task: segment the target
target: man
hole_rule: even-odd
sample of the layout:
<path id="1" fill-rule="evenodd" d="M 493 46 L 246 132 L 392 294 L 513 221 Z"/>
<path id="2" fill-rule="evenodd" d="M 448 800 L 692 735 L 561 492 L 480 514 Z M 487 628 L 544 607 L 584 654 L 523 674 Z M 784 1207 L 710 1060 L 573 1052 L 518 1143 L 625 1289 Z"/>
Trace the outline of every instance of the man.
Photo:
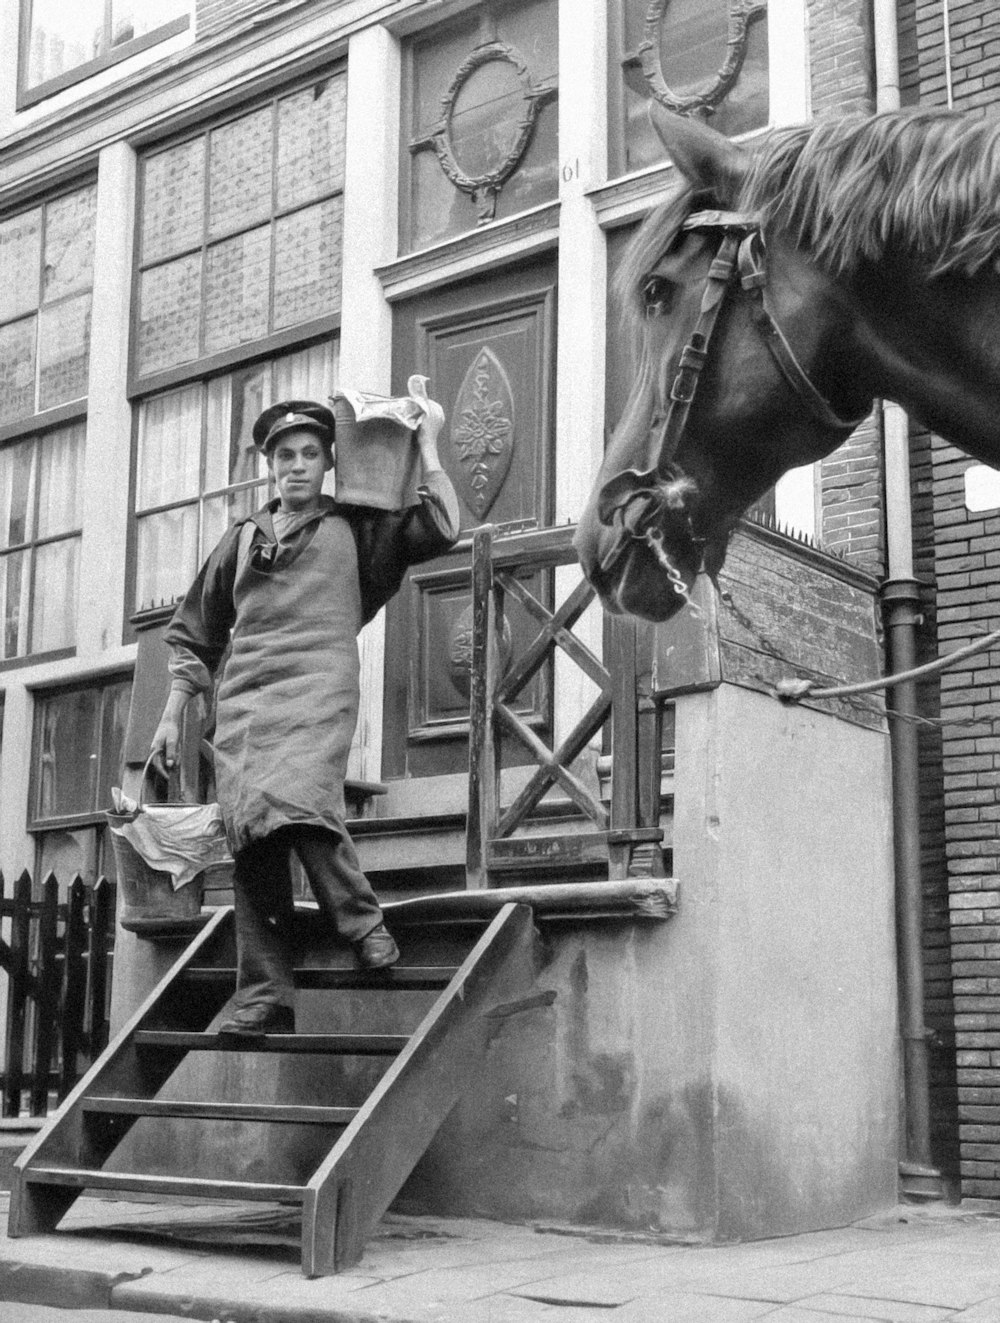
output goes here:
<path id="1" fill-rule="evenodd" d="M 330 410 L 312 401 L 284 401 L 265 410 L 253 427 L 254 442 L 264 453 L 278 494 L 265 508 L 227 532 L 178 606 L 165 636 L 172 649 L 170 695 L 151 746 L 159 766 L 169 768 L 176 763 L 180 716 L 192 693 L 207 692 L 229 646 L 217 697 L 214 743 L 216 789 L 235 863 L 234 889 L 238 968 L 236 1010 L 219 1028 L 224 1034 L 294 1033 L 294 992 L 289 935 L 293 914 L 290 855 L 298 855 L 322 912 L 368 970 L 389 967 L 400 956 L 344 825 L 344 778 L 359 705 L 358 631 L 397 590 L 408 566 L 440 554 L 455 542 L 459 529 L 458 500 L 438 458 L 437 438 L 444 419 L 440 406 L 422 396 L 426 410 L 416 432 L 422 469 L 419 505 L 395 513 L 338 503 L 322 493 L 323 474 L 333 466 L 334 418 Z"/>

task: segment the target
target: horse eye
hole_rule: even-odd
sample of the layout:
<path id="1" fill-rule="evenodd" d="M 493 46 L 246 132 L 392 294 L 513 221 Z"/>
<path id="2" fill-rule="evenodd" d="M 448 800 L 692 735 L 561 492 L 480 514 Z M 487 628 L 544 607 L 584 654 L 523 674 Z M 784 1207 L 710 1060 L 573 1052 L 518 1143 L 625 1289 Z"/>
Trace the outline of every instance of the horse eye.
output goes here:
<path id="1" fill-rule="evenodd" d="M 669 312 L 673 301 L 675 290 L 674 285 L 669 281 L 661 277 L 654 276 L 647 279 L 643 286 L 642 297 L 643 305 L 646 316 L 662 316 Z"/>

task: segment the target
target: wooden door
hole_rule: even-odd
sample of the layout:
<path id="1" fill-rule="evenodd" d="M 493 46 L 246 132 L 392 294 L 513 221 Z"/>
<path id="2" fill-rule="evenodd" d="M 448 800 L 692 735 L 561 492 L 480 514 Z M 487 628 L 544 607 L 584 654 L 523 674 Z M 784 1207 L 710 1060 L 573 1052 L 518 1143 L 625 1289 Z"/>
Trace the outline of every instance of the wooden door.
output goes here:
<path id="1" fill-rule="evenodd" d="M 441 460 L 458 493 L 464 533 L 453 553 L 413 570 L 387 613 L 383 777 L 434 777 L 468 771 L 468 669 L 471 650 L 470 531 L 481 523 L 546 525 L 551 521 L 554 400 L 555 260 L 547 259 L 428 294 L 398 306 L 394 326 L 394 390 L 402 392 L 411 371 L 427 374 L 430 394 L 444 405 L 447 422 L 441 438 Z M 524 697 L 523 716 L 542 729 L 550 723 L 550 679 L 544 674 Z M 517 651 L 522 625 L 515 613 L 511 626 L 510 649 Z M 427 809 L 433 811 L 434 795 L 427 796 Z"/>

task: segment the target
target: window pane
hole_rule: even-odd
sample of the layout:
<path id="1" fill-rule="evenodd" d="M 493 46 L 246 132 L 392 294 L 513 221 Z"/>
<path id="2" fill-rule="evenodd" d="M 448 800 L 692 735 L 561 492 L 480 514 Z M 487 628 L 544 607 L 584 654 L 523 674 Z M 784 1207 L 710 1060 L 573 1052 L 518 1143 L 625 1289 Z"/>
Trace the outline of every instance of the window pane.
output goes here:
<path id="1" fill-rule="evenodd" d="M 659 58 L 666 85 L 679 97 L 710 89 L 727 54 L 728 5 L 706 5 L 703 0 L 672 0 L 660 29 Z M 767 17 L 756 18 L 748 29 L 745 58 L 736 83 L 715 108 L 710 119 L 711 126 L 729 137 L 766 125 L 769 113 Z M 650 122 L 647 111 L 650 91 L 640 70 L 633 68 L 612 70 L 612 78 L 618 78 L 624 101 L 626 170 L 632 171 L 663 161 L 667 154 Z M 644 36 L 646 5 L 621 0 L 622 51 L 634 54 Z"/>
<path id="2" fill-rule="evenodd" d="M 475 228 L 484 218 L 485 197 L 475 199 L 454 185 L 431 147 L 428 136 L 439 126 L 451 88 L 468 58 L 482 45 L 477 15 L 466 15 L 434 32 L 420 35 L 410 46 L 412 96 L 404 122 L 404 142 L 422 144 L 406 160 L 404 249 L 419 248 Z M 527 87 L 513 64 L 501 59 L 491 59 L 467 75 L 455 95 L 448 137 L 457 165 L 469 176 L 477 180 L 504 163 L 517 139 L 522 121 L 531 113 Z M 528 142 L 495 200 L 494 218 L 501 219 L 558 196 L 557 105 L 551 99 L 537 109 L 537 117 Z M 511 46 L 523 57 L 532 88 L 555 87 L 558 72 L 557 7 L 553 0 L 521 0 L 493 11 L 498 42 Z"/>
<path id="3" fill-rule="evenodd" d="M 86 396 L 90 337 L 91 295 L 88 293 L 41 310 L 39 332 L 39 406 L 42 410 Z"/>
<path id="4" fill-rule="evenodd" d="M 208 250 L 205 289 L 205 327 L 204 352 L 209 353 L 265 336 L 268 331 L 270 268 L 270 227 L 263 227 L 220 243 Z"/>
<path id="5" fill-rule="evenodd" d="M 146 399 L 141 406 L 139 428 L 139 457 L 136 506 L 141 510 L 196 496 L 199 490 L 201 434 L 201 386 L 195 385 Z"/>
<path id="6" fill-rule="evenodd" d="M 325 403 L 334 391 L 336 382 L 336 364 L 339 357 L 339 341 L 328 341 L 277 359 L 273 364 L 275 385 L 273 398 L 277 400 L 303 398 Z"/>
<path id="7" fill-rule="evenodd" d="M 3 622 L 3 634 L 0 658 L 7 659 L 19 656 L 26 651 L 27 637 L 29 574 L 29 552 L 13 552 L 0 557 L 0 610 Z"/>
<path id="8" fill-rule="evenodd" d="M 228 486 L 266 476 L 266 462 L 253 443 L 252 425 L 264 407 L 265 384 L 269 376 L 268 364 L 262 364 L 244 371 L 212 380 L 208 384 L 206 457 L 204 491 L 216 491 Z"/>
<path id="9" fill-rule="evenodd" d="M 270 216 L 272 199 L 272 137 L 273 109 L 269 106 L 217 129 L 211 133 L 208 238 L 213 239 L 242 230 Z"/>
<path id="10" fill-rule="evenodd" d="M 111 45 L 116 46 L 143 36 L 174 19 L 186 15 L 188 11 L 186 0 L 155 0 L 154 4 L 146 0 L 112 0 L 111 14 L 112 18 Z"/>
<path id="11" fill-rule="evenodd" d="M 52 696 L 40 701 L 37 729 L 35 818 L 48 818 L 92 811 L 96 808 L 100 728 L 100 689 L 85 689 Z"/>
<path id="12" fill-rule="evenodd" d="M 48 302 L 92 286 L 93 273 L 96 200 L 96 185 L 84 189 L 47 204 L 45 222 L 45 252 L 43 298 Z"/>
<path id="13" fill-rule="evenodd" d="M 199 350 L 199 306 L 202 258 L 200 252 L 142 273 L 140 280 L 139 345 L 138 351 L 140 372 L 147 373 L 197 358 Z"/>
<path id="14" fill-rule="evenodd" d="M 145 159 L 143 166 L 143 204 L 141 248 L 143 263 L 150 263 L 194 247 L 202 243 L 204 224 L 204 190 L 205 140 L 203 136 Z"/>
<path id="15" fill-rule="evenodd" d="M 136 608 L 141 609 L 168 603 L 183 595 L 193 580 L 197 571 L 198 533 L 198 505 L 190 505 L 143 518 L 138 521 L 136 595 Z"/>
<path id="16" fill-rule="evenodd" d="M 32 536 L 32 525 L 35 440 L 29 440 L 0 449 L 0 547 L 12 546 L 26 541 Z"/>
<path id="17" fill-rule="evenodd" d="M 340 307 L 343 204 L 340 196 L 277 220 L 276 225 L 274 328 L 278 329 L 330 314 Z"/>
<path id="18" fill-rule="evenodd" d="M 41 438 L 38 463 L 39 499 L 36 537 L 44 538 L 79 528 L 82 521 L 80 496 L 84 454 L 85 425 L 81 423 L 72 427 L 46 434 Z"/>
<path id="19" fill-rule="evenodd" d="M 76 610 L 80 538 L 74 537 L 38 546 L 35 551 L 34 587 L 32 601 L 31 652 L 42 652 L 69 647 L 75 643 Z"/>
<path id="20" fill-rule="evenodd" d="M 104 24 L 104 0 L 74 0 L 71 4 L 64 0 L 31 0 L 28 63 L 28 86 L 34 86 L 91 60 L 101 54 Z"/>
<path id="21" fill-rule="evenodd" d="M 123 766 L 122 753 L 132 687 L 130 679 L 104 686 L 102 693 L 101 722 L 101 745 L 96 808 L 101 809 L 111 806 L 111 786 L 121 784 Z"/>
<path id="22" fill-rule="evenodd" d="M 204 501 L 203 507 L 203 524 L 200 560 L 204 561 L 233 523 L 252 514 L 266 502 L 267 488 L 264 483 Z"/>
<path id="23" fill-rule="evenodd" d="M 37 319 L 33 316 L 0 328 L 0 421 L 8 422 L 32 415 L 35 411 L 35 352 Z"/>
<path id="24" fill-rule="evenodd" d="M 346 107 L 346 76 L 339 75 L 282 99 L 278 104 L 277 206 L 281 211 L 298 206 L 343 186 L 344 164 L 344 122 Z"/>
<path id="25" fill-rule="evenodd" d="M 37 208 L 0 223 L 0 321 L 5 321 L 37 308 L 39 301 L 39 288 L 41 257 L 41 210 Z"/>

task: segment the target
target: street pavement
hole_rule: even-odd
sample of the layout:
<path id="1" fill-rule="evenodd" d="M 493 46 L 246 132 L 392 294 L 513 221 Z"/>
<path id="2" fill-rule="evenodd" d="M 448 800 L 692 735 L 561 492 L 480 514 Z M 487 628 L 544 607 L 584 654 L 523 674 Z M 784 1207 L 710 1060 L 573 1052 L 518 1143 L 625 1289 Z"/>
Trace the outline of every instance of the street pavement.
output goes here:
<path id="1" fill-rule="evenodd" d="M 786 1323 L 1000 1323 L 1000 1206 L 986 1204 L 903 1206 L 845 1228 L 735 1245 L 693 1245 L 585 1229 L 392 1214 L 383 1220 L 358 1267 L 338 1276 L 306 1281 L 299 1271 L 296 1217 L 288 1208 L 181 1201 L 146 1203 L 80 1198 L 53 1235 L 0 1241 L 0 1320 L 4 1323 L 138 1323 L 153 1317 L 238 1323 L 742 1323 L 760 1319 Z"/>

